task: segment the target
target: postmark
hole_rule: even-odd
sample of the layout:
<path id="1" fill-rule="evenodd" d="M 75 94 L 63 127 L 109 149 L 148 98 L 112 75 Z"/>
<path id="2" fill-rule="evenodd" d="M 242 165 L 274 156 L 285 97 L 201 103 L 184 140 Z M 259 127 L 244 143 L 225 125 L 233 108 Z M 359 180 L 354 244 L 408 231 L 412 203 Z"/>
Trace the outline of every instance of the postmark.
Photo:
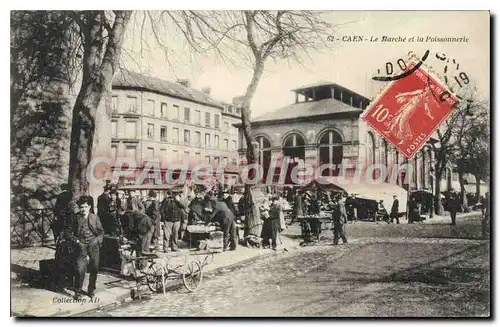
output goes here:
<path id="1" fill-rule="evenodd" d="M 445 87 L 439 80 L 426 70 L 420 61 L 411 61 L 406 70 L 414 72 L 391 82 L 363 114 L 362 119 L 375 131 L 392 144 L 409 159 L 413 157 L 431 136 L 439 126 L 451 113 L 458 98 Z"/>

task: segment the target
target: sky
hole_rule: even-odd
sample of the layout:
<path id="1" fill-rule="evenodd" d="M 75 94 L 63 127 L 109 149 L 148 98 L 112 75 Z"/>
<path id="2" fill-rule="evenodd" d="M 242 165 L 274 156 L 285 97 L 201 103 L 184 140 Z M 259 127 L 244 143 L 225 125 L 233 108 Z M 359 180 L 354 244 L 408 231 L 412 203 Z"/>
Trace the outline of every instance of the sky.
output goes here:
<path id="1" fill-rule="evenodd" d="M 252 103 L 252 117 L 256 117 L 270 111 L 276 110 L 293 102 L 295 98 L 292 89 L 319 81 L 331 81 L 373 99 L 386 83 L 371 80 L 378 70 L 384 71 L 386 62 L 392 62 L 395 67 L 398 58 L 407 59 L 409 50 L 420 56 L 427 50 L 431 52 L 426 64 L 440 76 L 446 66 L 434 56 L 438 53 L 443 54 L 459 63 L 459 69 L 454 71 L 449 67 L 448 76 L 451 80 L 461 72 L 465 72 L 470 80 L 477 88 L 479 96 L 485 99 L 489 98 L 490 80 L 490 22 L 489 13 L 484 11 L 427 12 L 411 11 L 332 11 L 325 14 L 325 19 L 338 28 L 332 34 L 336 40 L 331 42 L 331 49 L 322 52 L 310 53 L 310 57 L 301 65 L 295 63 L 267 61 L 263 75 Z M 168 44 L 170 63 L 165 60 L 164 48 L 160 47 L 151 33 L 146 33 L 142 40 L 149 45 L 149 49 L 139 54 L 140 43 L 139 24 L 130 25 L 124 45 L 127 50 L 123 60 L 127 68 L 153 76 L 173 81 L 179 78 L 189 78 L 194 88 L 211 87 L 212 96 L 222 101 L 231 102 L 232 98 L 244 94 L 251 77 L 251 70 L 243 65 L 233 66 L 221 63 L 216 58 L 199 56 L 192 61 L 183 49 L 183 39 L 180 33 L 165 32 L 161 39 L 163 44 Z M 409 42 L 410 37 L 419 37 L 466 37 L 468 42 L 457 43 L 439 42 Z M 397 37 L 406 37 L 405 42 L 380 42 L 382 36 Z M 366 40 L 362 42 L 348 42 L 341 39 L 353 36 L 361 36 Z M 379 42 L 369 42 L 372 37 L 379 37 Z"/>

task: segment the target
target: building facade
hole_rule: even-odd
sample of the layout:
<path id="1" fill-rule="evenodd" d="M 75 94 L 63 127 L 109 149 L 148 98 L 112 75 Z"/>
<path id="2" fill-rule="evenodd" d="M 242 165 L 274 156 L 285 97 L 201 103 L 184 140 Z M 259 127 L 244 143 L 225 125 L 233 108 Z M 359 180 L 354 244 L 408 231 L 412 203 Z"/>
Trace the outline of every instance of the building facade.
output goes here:
<path id="1" fill-rule="evenodd" d="M 295 94 L 295 103 L 264 115 L 252 120 L 252 129 L 255 141 L 253 145 L 258 149 L 259 161 L 264 169 L 264 180 L 269 180 L 268 175 L 271 162 L 276 162 L 273 181 L 276 181 L 284 164 L 283 160 L 286 156 L 290 162 L 287 169 L 285 184 L 294 184 L 289 175 L 294 166 L 299 166 L 298 171 L 303 170 L 308 166 L 315 168 L 326 164 L 339 165 L 343 162 L 356 164 L 363 169 L 362 173 L 373 174 L 365 171 L 373 164 L 382 164 L 389 168 L 386 180 L 390 182 L 391 176 L 395 176 L 394 182 L 409 190 L 414 189 L 427 189 L 431 192 L 432 178 L 431 169 L 434 160 L 430 145 L 424 146 L 417 156 L 409 161 L 391 145 L 371 130 L 361 119 L 361 115 L 370 103 L 370 99 L 362 95 L 337 84 L 325 82 L 315 84 L 292 90 Z M 343 171 L 337 166 L 330 166 L 336 169 L 325 169 L 319 173 L 323 176 L 338 176 L 343 173 L 348 177 L 354 176 L 356 168 L 347 168 Z M 239 142 L 243 147 L 239 149 L 240 163 L 245 163 L 246 145 L 240 123 Z M 397 173 L 390 171 L 395 164 L 402 168 Z M 405 176 L 411 169 L 411 175 Z"/>
<path id="2" fill-rule="evenodd" d="M 160 161 L 162 168 L 174 163 L 184 163 L 187 157 L 189 168 L 193 167 L 196 163 L 208 163 L 216 166 L 220 164 L 236 164 L 238 144 L 237 130 L 233 125 L 240 121 L 241 109 L 231 104 L 224 103 L 211 97 L 209 89 L 197 90 L 191 88 L 187 80 L 180 80 L 174 83 L 131 72 L 123 72 L 115 77 L 113 84 L 111 106 L 112 117 L 111 128 L 112 139 L 111 144 L 112 160 L 122 157 L 135 159 L 137 168 L 143 167 L 145 162 L 152 159 Z"/>

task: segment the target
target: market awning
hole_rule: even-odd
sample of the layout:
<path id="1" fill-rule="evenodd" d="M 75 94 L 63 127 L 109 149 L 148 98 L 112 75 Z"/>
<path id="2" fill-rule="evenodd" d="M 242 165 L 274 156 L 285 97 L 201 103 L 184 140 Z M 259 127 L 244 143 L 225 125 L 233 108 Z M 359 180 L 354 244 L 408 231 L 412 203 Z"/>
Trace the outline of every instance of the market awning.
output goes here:
<path id="1" fill-rule="evenodd" d="M 312 181 L 304 186 L 305 189 L 320 189 L 338 191 L 342 191 L 349 194 L 355 194 L 356 198 L 377 201 L 383 200 L 387 210 L 389 210 L 392 204 L 394 195 L 398 196 L 399 204 L 399 212 L 406 212 L 407 194 L 408 194 L 406 190 L 398 185 L 382 182 L 384 183 L 370 183 L 345 179 L 337 177 L 324 177 L 322 176 Z"/>

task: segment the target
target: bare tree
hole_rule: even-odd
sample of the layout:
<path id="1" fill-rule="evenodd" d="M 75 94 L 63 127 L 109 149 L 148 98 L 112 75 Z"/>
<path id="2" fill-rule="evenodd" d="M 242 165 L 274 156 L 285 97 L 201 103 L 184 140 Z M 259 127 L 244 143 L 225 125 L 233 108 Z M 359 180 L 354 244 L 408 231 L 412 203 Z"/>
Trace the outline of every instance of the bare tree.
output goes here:
<path id="1" fill-rule="evenodd" d="M 72 113 L 72 124 L 70 154 L 69 183 L 74 195 L 88 193 L 88 182 L 86 176 L 86 169 L 91 159 L 99 105 L 105 93 L 111 90 L 113 76 L 117 68 L 126 29 L 132 15 L 132 11 L 115 11 L 111 12 L 99 11 L 87 11 L 75 12 L 67 12 L 78 27 L 80 33 L 83 53 L 82 64 L 82 81 Z"/>
<path id="2" fill-rule="evenodd" d="M 246 145 L 246 154 L 247 164 L 253 164 L 258 162 L 257 150 L 253 145 L 253 136 L 251 126 L 251 104 L 268 61 L 288 60 L 301 64 L 303 60 L 303 55 L 307 55 L 309 51 L 317 51 L 328 47 L 326 40 L 328 35 L 332 34 L 332 27 L 323 17 L 323 12 L 278 10 L 274 11 L 194 12 L 184 12 L 182 18 L 177 20 L 178 26 L 186 32 L 186 39 L 192 44 L 209 44 L 206 49 L 215 51 L 219 58 L 225 62 L 231 64 L 244 63 L 252 69 L 252 76 L 242 100 L 242 128 Z M 247 213 L 247 233 L 260 236 L 261 222 L 257 206 L 252 205 L 251 186 L 247 184 L 245 188 L 246 207 L 253 210 Z M 252 181 L 255 177 L 255 170 L 250 170 L 248 178 Z"/>

